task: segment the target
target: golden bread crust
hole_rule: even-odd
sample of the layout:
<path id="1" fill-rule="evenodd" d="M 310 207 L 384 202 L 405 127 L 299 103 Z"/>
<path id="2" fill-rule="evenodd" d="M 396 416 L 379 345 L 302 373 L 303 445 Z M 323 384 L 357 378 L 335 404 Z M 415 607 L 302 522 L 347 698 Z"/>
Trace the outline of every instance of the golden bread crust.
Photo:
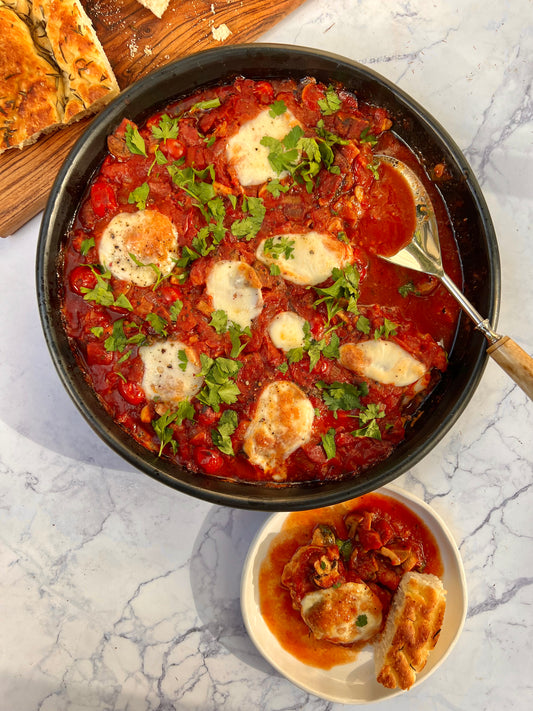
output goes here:
<path id="1" fill-rule="evenodd" d="M 381 641 L 377 644 L 375 657 L 377 681 L 388 688 L 409 689 L 416 680 L 416 674 L 424 668 L 430 652 L 436 645 L 443 622 L 446 603 L 446 593 L 439 578 L 435 576 L 416 573 L 407 573 L 403 578 L 393 600 Z"/>
<path id="2" fill-rule="evenodd" d="M 43 132 L 47 132 L 98 110 L 120 91 L 108 61 L 88 18 L 78 0 L 0 0 L 0 153 L 12 147 L 22 147 L 31 143 Z"/>
<path id="3" fill-rule="evenodd" d="M 46 128 L 52 127 L 61 122 L 61 111 L 59 106 L 56 87 L 58 80 L 57 71 L 52 64 L 36 52 L 29 29 L 12 9 L 0 5 L 0 151 L 19 144 L 29 142 Z"/>

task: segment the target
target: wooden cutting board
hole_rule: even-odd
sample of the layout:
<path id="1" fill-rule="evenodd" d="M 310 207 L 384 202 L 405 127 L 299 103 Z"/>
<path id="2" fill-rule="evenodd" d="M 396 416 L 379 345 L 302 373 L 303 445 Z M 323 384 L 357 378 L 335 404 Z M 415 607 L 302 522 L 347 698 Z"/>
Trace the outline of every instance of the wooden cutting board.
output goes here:
<path id="1" fill-rule="evenodd" d="M 122 89 L 156 68 L 194 52 L 227 44 L 236 44 L 255 40 L 287 14 L 303 4 L 304 0 L 213 0 L 172 0 L 161 20 L 134 0 L 81 0 L 92 21 Z M 10 235 L 44 208 L 54 180 L 66 156 L 76 140 L 91 122 L 87 119 L 41 139 L 23 150 L 13 149 L 0 155 L 0 238 Z M 214 31 L 225 23 L 231 34 L 224 40 L 216 40 Z"/>

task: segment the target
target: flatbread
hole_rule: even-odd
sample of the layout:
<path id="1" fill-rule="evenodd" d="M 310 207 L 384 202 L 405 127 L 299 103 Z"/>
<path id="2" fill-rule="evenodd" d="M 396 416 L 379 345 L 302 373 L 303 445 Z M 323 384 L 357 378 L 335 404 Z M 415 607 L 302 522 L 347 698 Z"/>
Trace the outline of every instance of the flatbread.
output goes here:
<path id="1" fill-rule="evenodd" d="M 48 132 L 97 111 L 120 91 L 108 60 L 89 19 L 78 0 L 0 0 L 0 153 L 12 147 L 22 147 L 33 142 L 44 132 Z"/>

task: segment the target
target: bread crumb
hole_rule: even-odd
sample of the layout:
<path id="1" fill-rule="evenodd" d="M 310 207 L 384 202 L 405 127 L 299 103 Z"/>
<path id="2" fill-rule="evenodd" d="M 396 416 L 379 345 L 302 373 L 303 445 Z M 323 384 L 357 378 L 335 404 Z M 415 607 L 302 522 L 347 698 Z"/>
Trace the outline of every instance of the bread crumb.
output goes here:
<path id="1" fill-rule="evenodd" d="M 217 27 L 212 26 L 211 30 L 213 38 L 217 41 L 221 42 L 227 39 L 232 33 L 231 31 L 225 23 L 224 23 Z"/>

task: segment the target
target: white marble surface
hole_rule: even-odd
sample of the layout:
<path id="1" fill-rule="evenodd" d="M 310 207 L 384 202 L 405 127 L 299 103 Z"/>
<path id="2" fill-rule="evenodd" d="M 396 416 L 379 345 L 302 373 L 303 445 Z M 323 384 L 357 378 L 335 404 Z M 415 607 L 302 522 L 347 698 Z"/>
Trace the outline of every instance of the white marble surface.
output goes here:
<path id="1" fill-rule="evenodd" d="M 345 709 L 304 693 L 280 676 L 256 653 L 244 630 L 239 605 L 239 577 L 248 544 L 267 514 L 222 508 L 183 496 L 143 476 L 111 452 L 86 425 L 64 391 L 50 361 L 39 323 L 34 284 L 34 256 L 40 219 L 36 218 L 12 237 L 0 242 L 0 390 L 2 397 L 0 420 L 0 708 L 7 711 L 168 710 L 237 711 L 244 709 Z M 502 268 L 502 299 L 499 327 L 533 353 L 533 243 L 530 225 L 533 218 L 531 93 L 533 45 L 531 0 L 473 0 L 430 2 L 426 0 L 310 0 L 261 39 L 324 48 L 360 61 L 394 81 L 427 108 L 456 140 L 477 174 L 498 233 Z M 375 709 L 417 710 L 512 709 L 519 711 L 531 708 L 531 639 L 533 404 L 492 362 L 475 396 L 454 428 L 425 460 L 395 483 L 426 499 L 448 523 L 462 552 L 468 584 L 469 609 L 464 632 L 450 658 L 426 683 L 392 702 L 377 703 Z"/>

